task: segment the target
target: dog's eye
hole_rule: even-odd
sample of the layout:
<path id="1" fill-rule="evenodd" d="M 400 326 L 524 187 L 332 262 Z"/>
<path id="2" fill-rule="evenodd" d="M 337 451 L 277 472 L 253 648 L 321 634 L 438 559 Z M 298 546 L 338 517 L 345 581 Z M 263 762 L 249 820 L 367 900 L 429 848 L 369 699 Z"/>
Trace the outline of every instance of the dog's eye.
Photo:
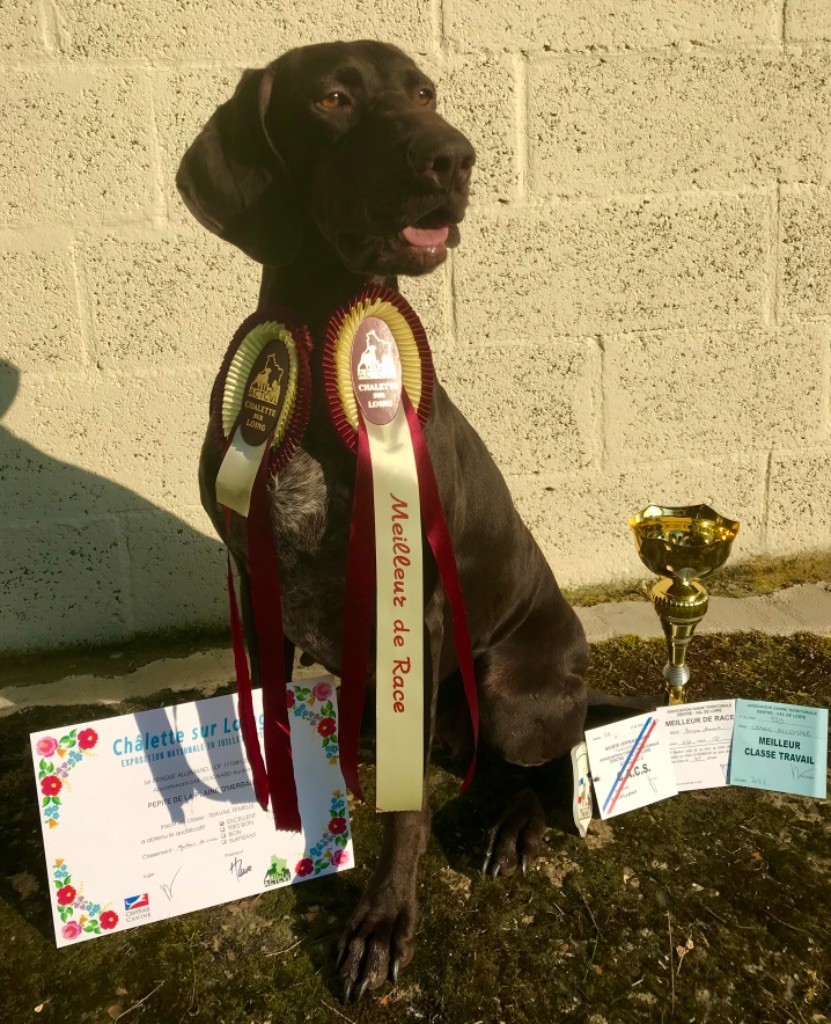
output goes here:
<path id="1" fill-rule="evenodd" d="M 427 106 L 434 98 L 434 92 L 430 89 L 426 87 L 419 88 L 416 98 L 416 101 L 423 106 Z"/>
<path id="2" fill-rule="evenodd" d="M 317 105 L 326 110 L 332 110 L 350 105 L 350 99 L 346 93 L 338 91 L 333 91 L 317 101 Z"/>

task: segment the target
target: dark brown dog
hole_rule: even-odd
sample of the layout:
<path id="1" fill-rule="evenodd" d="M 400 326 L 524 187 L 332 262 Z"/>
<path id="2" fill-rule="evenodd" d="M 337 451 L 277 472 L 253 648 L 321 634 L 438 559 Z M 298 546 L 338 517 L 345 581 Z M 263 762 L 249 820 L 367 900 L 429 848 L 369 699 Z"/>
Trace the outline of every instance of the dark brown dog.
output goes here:
<path id="1" fill-rule="evenodd" d="M 395 287 L 397 274 L 421 274 L 436 268 L 459 239 L 458 225 L 465 213 L 474 152 L 468 140 L 436 113 L 435 86 L 404 53 L 389 45 L 363 41 L 309 46 L 289 52 L 262 70 L 246 71 L 233 97 L 218 109 L 184 156 L 176 182 L 188 207 L 202 224 L 264 265 L 259 304 L 282 304 L 294 310 L 310 329 L 319 350 L 326 318 L 372 280 Z M 515 510 L 503 478 L 478 436 L 439 386 L 425 431 L 458 560 L 475 660 L 483 741 L 507 762 L 529 767 L 563 756 L 582 737 L 587 699 L 582 679 L 588 658 L 582 626 L 562 595 L 545 559 Z M 300 454 L 282 474 L 272 497 L 273 522 L 281 563 L 284 629 L 290 641 L 336 675 L 340 670 L 345 568 L 355 464 L 332 429 L 325 404 L 319 360 L 313 359 L 313 409 Z M 421 812 L 386 814 L 379 864 L 342 938 L 340 972 L 347 999 L 392 978 L 412 959 L 416 917 L 416 873 L 430 831 L 427 802 Z M 425 578 L 428 751 L 435 729 L 439 684 L 458 670 L 448 610 L 432 563 Z M 493 875 L 525 865 L 537 852 L 544 817 L 538 800 L 526 792 L 492 832 L 486 869 Z M 221 536 L 225 525 L 213 488 L 221 454 L 209 430 L 199 467 L 202 500 Z M 245 621 L 251 620 L 243 537 L 228 538 L 240 570 Z M 257 655 L 254 635 L 245 629 L 255 673 Z"/>

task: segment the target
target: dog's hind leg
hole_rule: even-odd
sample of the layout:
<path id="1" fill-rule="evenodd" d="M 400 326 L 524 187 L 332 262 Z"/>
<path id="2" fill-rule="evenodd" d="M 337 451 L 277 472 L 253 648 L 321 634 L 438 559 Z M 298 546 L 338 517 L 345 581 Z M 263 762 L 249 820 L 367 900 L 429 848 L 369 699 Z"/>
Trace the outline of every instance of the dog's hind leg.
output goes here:
<path id="1" fill-rule="evenodd" d="M 414 951 L 414 938 L 418 917 L 416 882 L 418 865 L 429 841 L 430 823 L 426 773 L 429 757 L 438 687 L 438 666 L 443 637 L 444 598 L 440 588 L 429 601 L 425 616 L 425 780 L 422 810 L 383 813 L 383 837 L 378 863 L 354 913 L 349 920 L 339 945 L 338 970 L 346 1003 L 353 996 L 359 1002 L 367 989 L 374 989 L 388 979 L 396 985 L 399 971 L 411 961 Z"/>
<path id="2" fill-rule="evenodd" d="M 588 649 L 582 628 L 574 612 L 563 602 L 564 607 L 552 626 L 550 612 L 532 611 L 507 639 L 491 647 L 475 661 L 482 735 L 490 750 L 510 764 L 526 767 L 542 765 L 565 755 L 582 738 L 588 699 L 583 677 L 588 665 Z"/>

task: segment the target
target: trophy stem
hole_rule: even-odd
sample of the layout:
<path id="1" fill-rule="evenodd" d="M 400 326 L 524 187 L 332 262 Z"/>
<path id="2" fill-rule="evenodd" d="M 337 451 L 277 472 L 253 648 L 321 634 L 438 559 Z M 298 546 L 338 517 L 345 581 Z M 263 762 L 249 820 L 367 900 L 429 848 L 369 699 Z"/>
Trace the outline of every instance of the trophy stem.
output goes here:
<path id="1" fill-rule="evenodd" d="M 698 580 L 684 581 L 673 579 L 663 579 L 652 588 L 651 598 L 661 622 L 667 645 L 668 660 L 663 671 L 670 705 L 685 703 L 685 688 L 690 676 L 690 670 L 686 663 L 687 648 L 697 626 L 706 612 L 708 604 L 708 593 Z"/>

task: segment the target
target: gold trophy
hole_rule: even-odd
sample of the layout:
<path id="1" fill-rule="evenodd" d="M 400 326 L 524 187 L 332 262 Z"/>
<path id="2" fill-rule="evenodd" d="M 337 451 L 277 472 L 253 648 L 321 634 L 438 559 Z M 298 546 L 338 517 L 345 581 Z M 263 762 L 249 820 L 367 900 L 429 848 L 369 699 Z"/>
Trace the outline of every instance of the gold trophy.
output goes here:
<path id="1" fill-rule="evenodd" d="M 725 518 L 706 505 L 667 507 L 651 505 L 629 519 L 641 560 L 651 571 L 664 577 L 651 590 L 651 599 L 660 619 L 667 642 L 668 661 L 663 670 L 670 705 L 685 703 L 685 689 L 691 673 L 685 661 L 687 648 L 697 625 L 708 609 L 708 593 L 700 581 L 725 563 L 739 528 L 739 523 Z"/>

